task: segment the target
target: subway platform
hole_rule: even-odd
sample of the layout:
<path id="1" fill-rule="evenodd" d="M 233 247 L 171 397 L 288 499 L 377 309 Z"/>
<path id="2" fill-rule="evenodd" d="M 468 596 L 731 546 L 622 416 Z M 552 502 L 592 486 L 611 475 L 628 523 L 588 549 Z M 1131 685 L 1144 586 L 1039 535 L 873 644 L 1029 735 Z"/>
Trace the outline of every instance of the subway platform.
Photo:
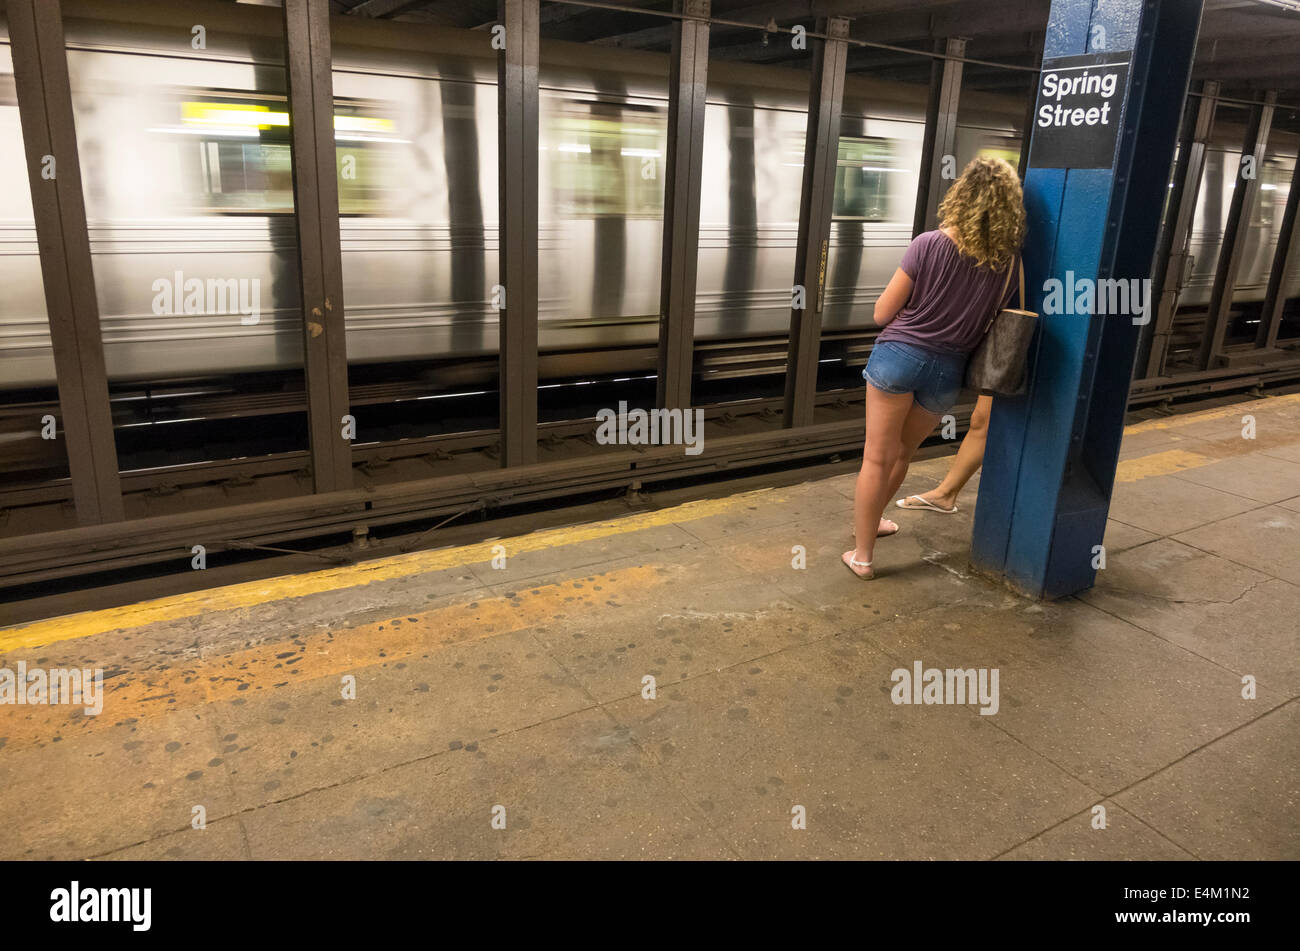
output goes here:
<path id="1" fill-rule="evenodd" d="M 877 546 L 877 579 L 857 581 L 838 560 L 849 546 L 853 474 L 636 512 L 627 516 L 34 622 L 0 630 L 0 667 L 102 668 L 106 681 L 101 715 L 63 706 L 0 706 L 0 856 L 12 859 L 583 859 L 1300 859 L 1300 395 L 1282 395 L 1128 426 L 1097 587 L 1063 602 L 1034 603 L 971 572 L 968 559 L 975 485 L 968 487 L 956 515 L 891 510 L 902 531 Z M 925 668 L 997 670 L 998 704 L 895 704 L 894 671 Z M 903 492 L 933 488 L 950 462 L 946 456 L 915 464 Z"/>

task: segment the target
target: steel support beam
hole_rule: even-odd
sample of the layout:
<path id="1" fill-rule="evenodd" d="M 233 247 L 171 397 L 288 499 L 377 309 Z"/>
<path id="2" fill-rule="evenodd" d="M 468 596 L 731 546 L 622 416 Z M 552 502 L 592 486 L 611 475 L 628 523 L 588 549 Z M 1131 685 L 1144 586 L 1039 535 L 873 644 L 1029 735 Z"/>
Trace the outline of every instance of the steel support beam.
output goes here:
<path id="1" fill-rule="evenodd" d="M 840 17 L 817 21 L 816 31 L 829 37 L 814 46 L 805 143 L 794 283 L 803 289 L 802 307 L 792 306 L 785 387 L 783 424 L 787 428 L 810 425 L 813 421 L 830 227 L 832 214 L 847 53 L 848 20 Z"/>
<path id="2" fill-rule="evenodd" d="M 1026 109 L 1022 126 L 1022 143 L 1018 159 L 1017 170 L 1022 186 L 1029 166 L 1029 150 L 1031 139 L 1031 131 L 1034 126 L 1037 84 L 1031 84 L 1026 97 Z"/>
<path id="3" fill-rule="evenodd" d="M 707 82 L 710 0 L 676 0 L 674 10 L 685 17 L 674 23 L 670 64 L 668 133 L 666 159 L 657 391 L 658 407 L 689 409 L 691 398 L 702 168 Z"/>
<path id="4" fill-rule="evenodd" d="M 1300 205 L 1300 161 L 1297 161 L 1293 174 L 1288 199 L 1281 223 L 1266 293 L 1262 308 L 1257 344 L 1265 348 L 1272 348 L 1276 346 L 1283 312 L 1286 300 L 1286 281 L 1288 274 L 1300 265 L 1300 239 L 1297 235 L 1297 210 Z"/>
<path id="5" fill-rule="evenodd" d="M 1116 471 L 1139 329 L 1133 305 L 1098 314 L 1095 302 L 1083 315 L 1056 305 L 1082 281 L 1121 281 L 1128 287 L 1149 275 L 1167 189 L 1167 177 L 1183 113 L 1202 6 L 1201 0 L 1052 0 L 1039 98 L 1051 98 L 1046 82 L 1081 66 L 1116 77 L 1105 120 L 1068 128 L 1034 125 L 1030 164 L 1024 187 L 1029 239 L 1024 249 L 1031 308 L 1042 313 L 1030 359 L 1027 394 L 994 399 L 972 539 L 972 561 L 977 568 L 1036 598 L 1056 598 L 1081 591 L 1094 584 Z M 1100 106 L 1101 95 L 1080 90 L 1066 108 Z M 1105 47 L 1099 50 L 1095 38 L 1105 35 Z"/>
<path id="6" fill-rule="evenodd" d="M 946 39 L 944 46 L 945 59 L 933 61 L 922 153 L 921 172 L 917 196 L 913 232 L 914 237 L 937 226 L 938 207 L 952 179 L 943 177 L 946 156 L 956 160 L 957 116 L 959 105 L 963 66 L 961 60 L 950 57 L 964 57 L 967 40 L 955 37 Z"/>
<path id="7" fill-rule="evenodd" d="M 538 158 L 539 0 L 501 0 L 498 7 L 500 23 L 505 26 L 505 47 L 500 52 L 498 75 L 499 217 L 499 249 L 500 283 L 505 287 L 505 307 L 500 313 L 500 391 L 501 465 L 507 467 L 532 463 L 537 459 L 538 384 Z"/>
<path id="8" fill-rule="evenodd" d="M 349 404 L 334 128 L 328 0 L 284 0 L 283 13 L 287 53 L 288 103 L 291 119 L 292 164 L 298 251 L 310 446 L 315 492 L 346 490 L 352 485 L 351 447 L 344 435 L 344 418 L 349 412 Z"/>
<path id="9" fill-rule="evenodd" d="M 16 89 L 58 386 L 60 410 L 78 522 L 88 524 L 121 520 L 124 515 L 102 340 L 82 187 L 60 4 L 57 0 L 10 0 L 7 9 Z"/>
<path id="10" fill-rule="evenodd" d="M 1260 182 L 1259 173 L 1263 168 L 1276 97 L 1276 91 L 1268 91 L 1261 106 L 1252 110 L 1242 150 L 1243 161 L 1235 171 L 1236 186 L 1233 190 L 1228 219 L 1226 223 L 1207 316 L 1206 331 L 1201 344 L 1199 364 L 1202 369 L 1212 368 L 1223 346 L 1233 302 L 1233 294 L 1250 230 L 1248 218 L 1258 195 Z M 1253 156 L 1254 174 L 1245 178 L 1247 156 Z"/>
<path id="11" fill-rule="evenodd" d="M 1151 300 L 1156 302 L 1156 312 L 1144 359 L 1138 364 L 1142 377 L 1155 377 L 1163 373 L 1178 300 L 1186 274 L 1189 257 L 1191 227 L 1200 192 L 1210 134 L 1212 129 L 1220 88 L 1218 82 L 1206 81 L 1201 84 L 1200 95 L 1188 103 L 1192 114 L 1183 126 L 1173 177 L 1173 188 L 1169 201 L 1169 213 L 1161 233 L 1152 272 Z"/>

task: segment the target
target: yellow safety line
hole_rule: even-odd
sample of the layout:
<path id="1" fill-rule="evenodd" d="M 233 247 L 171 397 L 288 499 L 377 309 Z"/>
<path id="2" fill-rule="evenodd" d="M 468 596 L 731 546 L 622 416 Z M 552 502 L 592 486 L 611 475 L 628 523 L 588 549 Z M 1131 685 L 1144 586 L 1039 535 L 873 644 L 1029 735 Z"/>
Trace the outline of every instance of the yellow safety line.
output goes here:
<path id="1" fill-rule="evenodd" d="M 680 573 L 664 574 L 657 565 L 636 565 L 535 587 L 524 586 L 511 596 L 482 597 L 466 592 L 441 606 L 329 632 L 330 636 L 311 643 L 274 639 L 161 667 L 146 666 L 124 671 L 105 685 L 103 715 L 77 718 L 77 737 L 100 730 L 110 730 L 125 720 L 134 722 L 172 715 L 201 705 L 244 698 L 266 702 L 287 690 L 346 673 L 356 674 L 358 682 L 374 682 L 375 668 L 385 668 L 467 642 L 553 624 L 569 627 L 608 598 L 655 597 L 661 588 L 676 583 Z M 0 731 L 7 735 L 6 753 L 46 742 L 69 727 L 66 706 L 26 707 L 24 716 L 0 714 Z"/>
<path id="2" fill-rule="evenodd" d="M 1155 476 L 1165 475 L 1210 464 L 1219 460 L 1202 454 L 1180 450 L 1167 450 L 1120 462 L 1117 468 L 1116 483 L 1128 483 Z"/>
<path id="3" fill-rule="evenodd" d="M 1125 434 L 1134 434 L 1143 432 L 1178 428 L 1204 421 L 1243 415 L 1253 407 L 1261 409 L 1300 401 L 1300 393 L 1262 398 L 1226 407 L 1167 418 L 1149 420 L 1126 427 Z"/>
<path id="4" fill-rule="evenodd" d="M 151 600 L 125 606 L 63 616 L 0 630 L 0 652 L 42 645 L 218 611 L 246 608 L 274 601 L 333 591 L 417 574 L 492 561 L 497 544 L 504 546 L 506 557 L 584 542 L 671 524 L 693 521 L 727 513 L 761 500 L 771 505 L 785 500 L 770 489 L 760 489 L 729 497 L 694 501 L 668 508 L 595 523 L 547 530 L 508 539 L 386 557 L 361 564 L 235 584 Z"/>

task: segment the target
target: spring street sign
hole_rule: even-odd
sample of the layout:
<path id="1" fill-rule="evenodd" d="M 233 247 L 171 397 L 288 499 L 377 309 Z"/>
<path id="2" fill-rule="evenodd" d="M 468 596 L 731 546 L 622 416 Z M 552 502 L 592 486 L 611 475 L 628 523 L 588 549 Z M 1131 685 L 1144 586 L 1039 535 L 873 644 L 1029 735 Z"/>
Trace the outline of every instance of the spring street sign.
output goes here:
<path id="1" fill-rule="evenodd" d="M 1042 168 L 1108 168 L 1112 165 L 1125 94 L 1130 51 L 1090 54 L 1045 59 L 1040 77 L 1032 133 L 1030 165 Z"/>

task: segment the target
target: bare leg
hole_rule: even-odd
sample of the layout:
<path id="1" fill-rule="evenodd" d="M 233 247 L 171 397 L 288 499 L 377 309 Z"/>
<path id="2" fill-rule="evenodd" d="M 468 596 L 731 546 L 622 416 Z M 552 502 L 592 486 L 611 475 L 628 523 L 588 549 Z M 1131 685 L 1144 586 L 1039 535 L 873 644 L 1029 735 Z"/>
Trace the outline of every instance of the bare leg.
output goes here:
<path id="1" fill-rule="evenodd" d="M 972 413 L 968 431 L 961 444 L 954 460 L 940 485 L 933 490 L 920 494 L 921 498 L 947 509 L 953 508 L 960 493 L 973 475 L 980 469 L 985 451 L 992 397 L 981 394 Z"/>
<path id="2" fill-rule="evenodd" d="M 925 411 L 919 404 L 914 404 L 905 421 L 902 435 L 903 451 L 899 461 L 891 473 L 891 480 L 881 505 L 886 507 L 898 491 L 907 474 L 912 459 L 920 445 L 934 430 L 942 416 Z"/>
<path id="3" fill-rule="evenodd" d="M 855 525 L 856 549 L 843 555 L 846 565 L 850 559 L 862 564 L 870 563 L 873 557 L 876 535 L 871 528 L 879 525 L 882 513 L 894 489 L 893 479 L 898 465 L 903 464 L 905 473 L 907 461 L 928 432 L 937 424 L 939 417 L 923 410 L 915 404 L 911 394 L 889 394 L 867 384 L 867 421 L 863 463 L 855 488 Z M 860 577 L 872 577 L 871 568 L 849 566 Z"/>
<path id="4" fill-rule="evenodd" d="M 895 522 L 882 516 L 879 521 L 876 533 L 878 537 L 886 537 L 895 534 L 899 531 L 899 525 Z M 856 522 L 853 531 L 855 541 L 857 536 Z M 866 411 L 869 415 L 870 409 L 868 404 Z"/>

